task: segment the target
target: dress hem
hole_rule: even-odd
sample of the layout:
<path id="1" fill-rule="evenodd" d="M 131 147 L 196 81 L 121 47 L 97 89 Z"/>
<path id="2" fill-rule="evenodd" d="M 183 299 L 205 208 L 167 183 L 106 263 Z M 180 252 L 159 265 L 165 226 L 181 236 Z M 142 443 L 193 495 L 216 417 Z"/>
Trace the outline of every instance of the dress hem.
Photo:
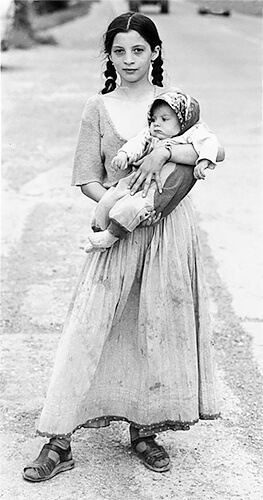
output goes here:
<path id="1" fill-rule="evenodd" d="M 121 421 L 127 422 L 139 430 L 140 437 L 149 434 L 149 432 L 156 433 L 163 432 L 169 430 L 177 431 L 180 430 L 190 430 L 190 426 L 194 425 L 200 421 L 198 420 L 214 420 L 220 418 L 220 413 L 215 414 L 200 414 L 198 418 L 194 420 L 190 421 L 172 421 L 168 420 L 163 422 L 156 423 L 149 425 L 145 425 L 134 422 L 125 417 L 117 416 L 104 416 L 96 418 L 89 420 L 82 424 L 77 426 L 73 431 L 65 434 L 60 434 L 45 432 L 41 431 L 37 429 L 36 434 L 41 436 L 50 438 L 54 437 L 61 438 L 68 438 L 78 430 L 82 428 L 90 428 L 97 429 L 109 426 L 112 422 Z"/>

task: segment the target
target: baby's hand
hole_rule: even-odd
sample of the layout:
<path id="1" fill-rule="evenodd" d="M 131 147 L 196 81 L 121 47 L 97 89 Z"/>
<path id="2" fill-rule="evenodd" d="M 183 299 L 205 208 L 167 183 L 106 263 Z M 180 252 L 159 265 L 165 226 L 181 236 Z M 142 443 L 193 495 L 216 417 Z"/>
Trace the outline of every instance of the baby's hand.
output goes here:
<path id="1" fill-rule="evenodd" d="M 120 151 L 113 159 L 112 162 L 112 166 L 117 169 L 124 170 L 127 168 L 128 164 L 128 160 L 127 155 L 124 151 Z"/>
<path id="2" fill-rule="evenodd" d="M 204 180 L 206 177 L 205 172 L 204 174 L 205 169 L 209 168 L 210 169 L 214 169 L 215 167 L 215 165 L 211 162 L 209 160 L 203 159 L 204 160 L 200 160 L 194 169 L 193 176 L 194 174 L 195 179 L 200 180 Z"/>

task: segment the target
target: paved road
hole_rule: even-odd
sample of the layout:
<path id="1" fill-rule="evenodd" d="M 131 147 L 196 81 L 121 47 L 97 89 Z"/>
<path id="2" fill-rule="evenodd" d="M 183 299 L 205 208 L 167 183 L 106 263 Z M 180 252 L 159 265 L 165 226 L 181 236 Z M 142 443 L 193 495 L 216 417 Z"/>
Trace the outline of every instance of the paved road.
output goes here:
<path id="1" fill-rule="evenodd" d="M 3 414 L 1 419 L 2 435 L 2 498 L 68 500 L 76 499 L 101 500 L 203 499 L 244 500 L 260 500 L 263 486 L 259 477 L 262 409 L 260 366 L 253 348 L 260 340 L 259 328 L 262 322 L 259 282 L 260 259 L 259 240 L 261 192 L 260 121 L 260 52 L 261 20 L 236 14 L 229 19 L 198 17 L 195 4 L 173 1 L 170 16 L 160 16 L 156 7 L 144 9 L 157 23 L 164 41 L 166 64 L 172 82 L 194 95 L 201 101 L 203 117 L 220 138 L 227 151 L 227 160 L 196 186 L 193 196 L 198 213 L 213 315 L 220 394 L 222 402 L 222 419 L 214 423 L 200 423 L 187 433 L 165 433 L 160 438 L 170 452 L 174 465 L 170 474 L 157 476 L 143 468 L 129 452 L 127 429 L 124 423 L 102 431 L 76 433 L 73 446 L 77 461 L 76 469 L 45 484 L 33 485 L 21 482 L 20 471 L 25 461 L 35 456 L 43 440 L 34 438 L 34 422 L 41 408 L 61 328 L 75 281 L 84 260 L 83 247 L 93 203 L 81 197 L 77 189 L 69 188 L 73 154 L 80 117 L 86 98 L 101 87 L 100 71 L 101 67 L 99 36 L 111 18 L 126 9 L 125 2 L 106 0 L 94 5 L 88 16 L 52 30 L 59 43 L 57 47 L 36 47 L 29 51 L 15 50 L 3 55 L 3 116 L 4 120 L 3 177 L 3 320 Z M 254 344 L 249 334 L 254 332 Z"/>

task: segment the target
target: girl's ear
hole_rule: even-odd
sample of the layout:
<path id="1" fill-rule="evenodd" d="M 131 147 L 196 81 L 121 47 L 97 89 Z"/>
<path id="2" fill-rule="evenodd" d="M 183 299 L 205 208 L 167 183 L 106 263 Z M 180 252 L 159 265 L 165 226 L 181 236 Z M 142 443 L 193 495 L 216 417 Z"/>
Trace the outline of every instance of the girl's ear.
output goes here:
<path id="1" fill-rule="evenodd" d="M 152 62 L 159 56 L 160 52 L 160 46 L 156 46 L 153 51 L 152 54 L 151 60 Z"/>

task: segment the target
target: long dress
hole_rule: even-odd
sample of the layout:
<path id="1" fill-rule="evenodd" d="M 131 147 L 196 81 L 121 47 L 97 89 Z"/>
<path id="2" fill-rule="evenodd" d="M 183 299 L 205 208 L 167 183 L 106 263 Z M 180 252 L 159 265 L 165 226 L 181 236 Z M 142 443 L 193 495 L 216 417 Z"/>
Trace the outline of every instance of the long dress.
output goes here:
<path id="1" fill-rule="evenodd" d="M 156 226 L 138 228 L 105 252 L 88 255 L 74 292 L 59 345 L 47 396 L 38 425 L 37 433 L 47 436 L 68 436 L 81 427 L 100 427 L 109 425 L 111 421 L 122 420 L 132 423 L 139 431 L 140 435 L 167 430 L 185 430 L 200 419 L 210 419 L 218 417 L 218 411 L 212 352 L 213 348 L 207 292 L 194 212 L 190 199 L 187 195 L 176 208 Z M 128 172 L 117 172 L 111 168 L 111 160 L 125 141 L 117 132 L 106 108 L 102 96 L 98 94 L 89 99 L 83 113 L 76 152 L 72 183 L 78 185 L 99 181 L 106 187 L 113 185 Z"/>

